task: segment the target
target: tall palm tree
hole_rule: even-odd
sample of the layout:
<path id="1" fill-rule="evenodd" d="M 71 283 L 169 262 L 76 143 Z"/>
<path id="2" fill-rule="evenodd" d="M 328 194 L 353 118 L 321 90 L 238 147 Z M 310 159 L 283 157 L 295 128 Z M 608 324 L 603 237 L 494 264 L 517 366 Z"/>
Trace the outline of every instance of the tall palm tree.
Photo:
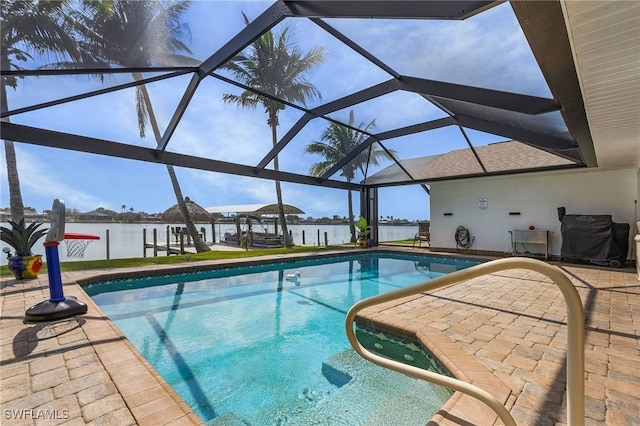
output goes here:
<path id="1" fill-rule="evenodd" d="M 306 105 L 307 100 L 321 97 L 319 91 L 306 78 L 306 74 L 324 60 L 324 49 L 320 47 L 314 48 L 305 53 L 299 51 L 289 36 L 289 27 L 285 27 L 276 33 L 268 31 L 255 41 L 250 47 L 233 58 L 223 66 L 233 74 L 238 81 L 283 100 Z M 224 102 L 237 104 L 245 108 L 254 108 L 261 104 L 267 115 L 267 123 L 271 129 L 273 147 L 278 143 L 277 131 L 279 112 L 285 108 L 283 104 L 271 98 L 246 90 L 239 95 L 226 94 L 222 97 Z M 275 184 L 279 215 L 286 247 L 291 247 L 284 211 L 280 181 L 276 180 Z M 274 157 L 274 170 L 279 170 L 278 156 Z M 243 14 L 245 24 L 249 23 L 248 18 Z"/>
<path id="2" fill-rule="evenodd" d="M 34 59 L 34 55 L 40 58 L 51 58 L 58 60 L 79 59 L 81 55 L 73 38 L 64 27 L 65 18 L 69 10 L 69 0 L 45 1 L 1 0 L 0 5 L 1 22 L 0 29 L 1 47 L 0 52 L 1 70 L 20 69 L 19 63 Z M 22 198 L 14 143 L 8 140 L 4 140 L 10 200 L 11 217 L 13 221 L 20 221 L 24 216 L 24 206 Z M 4 111 L 8 111 L 7 94 L 7 87 L 17 89 L 18 81 L 16 77 L 3 75 L 0 79 L 0 108 Z"/>
<path id="3" fill-rule="evenodd" d="M 182 16 L 191 4 L 189 0 L 171 2 L 124 0 L 114 0 L 102 2 L 87 1 L 84 8 L 77 16 L 77 29 L 84 41 L 82 45 L 93 57 L 110 64 L 126 67 L 145 67 L 161 61 L 165 65 L 195 61 L 179 52 L 190 54 L 190 50 L 183 41 L 189 34 L 188 26 L 182 22 Z M 140 136 L 144 138 L 147 120 L 150 123 L 156 142 L 160 142 L 162 136 L 153 109 L 150 97 L 145 85 L 138 85 L 136 89 L 136 104 Z M 211 250 L 202 240 L 189 213 L 173 165 L 166 165 L 179 208 L 186 227 L 193 240 L 197 253 Z M 144 78 L 139 72 L 132 72 L 133 78 L 138 81 Z"/>
<path id="4" fill-rule="evenodd" d="M 366 133 L 375 126 L 375 119 L 366 125 L 362 122 L 355 127 L 354 111 L 350 111 L 347 127 L 332 121 L 324 132 L 320 141 L 313 142 L 305 147 L 305 153 L 323 156 L 324 160 L 312 165 L 309 171 L 311 175 L 320 176 L 330 169 L 365 141 L 369 137 Z M 361 152 L 348 164 L 341 169 L 341 174 L 349 183 L 353 181 L 358 170 L 364 175 L 366 174 L 366 164 L 378 165 L 381 159 L 388 158 L 395 153 L 391 150 L 387 151 L 377 148 L 374 144 L 368 149 Z M 356 236 L 353 209 L 352 193 L 349 189 L 348 194 L 349 222 L 351 237 L 351 242 L 356 242 Z"/>

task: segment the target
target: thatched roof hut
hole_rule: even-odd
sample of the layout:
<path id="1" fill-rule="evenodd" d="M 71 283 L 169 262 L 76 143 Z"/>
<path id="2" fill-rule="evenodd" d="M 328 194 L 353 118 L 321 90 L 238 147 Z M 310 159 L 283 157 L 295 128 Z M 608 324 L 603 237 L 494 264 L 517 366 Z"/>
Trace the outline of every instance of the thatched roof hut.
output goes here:
<path id="1" fill-rule="evenodd" d="M 185 202 L 191 218 L 193 222 L 201 222 L 212 223 L 213 216 L 202 207 L 193 201 L 189 197 L 185 197 Z M 181 214 L 178 204 L 176 204 L 164 211 L 161 216 L 165 223 L 184 223 L 184 220 Z"/>

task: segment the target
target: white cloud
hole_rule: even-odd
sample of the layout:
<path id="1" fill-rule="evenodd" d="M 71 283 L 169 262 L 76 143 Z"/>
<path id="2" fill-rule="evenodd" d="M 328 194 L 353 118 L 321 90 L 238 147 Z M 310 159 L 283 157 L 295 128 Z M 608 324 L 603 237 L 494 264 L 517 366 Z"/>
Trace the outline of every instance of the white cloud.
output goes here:
<path id="1" fill-rule="evenodd" d="M 525 39 L 508 3 L 505 3 L 464 21 L 394 20 L 373 21 L 360 19 L 344 20 L 331 20 L 335 25 L 354 40 L 401 74 L 463 84 L 544 96 L 548 95 L 548 91 Z"/>
<path id="2" fill-rule="evenodd" d="M 255 164 L 268 152 L 272 145 L 269 128 L 266 123 L 266 116 L 260 107 L 249 110 L 233 105 L 228 105 L 222 102 L 223 94 L 236 92 L 232 88 L 224 86 L 210 77 L 202 82 L 196 95 L 191 102 L 175 132 L 169 145 L 168 150 L 206 157 L 218 160 L 246 164 Z"/>
<path id="3" fill-rule="evenodd" d="M 92 192 L 90 188 L 85 187 L 76 180 L 69 180 L 64 171 L 70 164 L 57 164 L 51 161 L 51 156 L 38 156 L 16 144 L 16 152 L 21 189 L 24 205 L 39 209 L 50 209 L 55 198 L 64 199 L 66 205 L 83 210 L 93 209 L 99 206 L 109 206 L 109 201 Z M 6 177 L 6 168 L 2 167 L 3 187 L 8 189 Z M 8 196 L 3 189 L 3 205 L 8 205 Z M 4 154 L 0 161 L 6 162 Z"/>

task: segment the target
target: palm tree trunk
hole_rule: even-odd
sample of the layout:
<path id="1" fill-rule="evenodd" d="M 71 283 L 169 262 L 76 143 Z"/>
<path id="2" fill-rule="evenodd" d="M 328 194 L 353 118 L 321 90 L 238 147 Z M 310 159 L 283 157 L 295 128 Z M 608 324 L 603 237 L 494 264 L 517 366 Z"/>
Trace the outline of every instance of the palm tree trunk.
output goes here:
<path id="1" fill-rule="evenodd" d="M 179 183 L 174 169 L 172 165 L 166 165 L 167 171 L 168 171 L 179 209 L 189 233 L 193 241 L 197 253 L 209 251 L 212 249 L 202 240 L 191 217 L 183 197 Z"/>
<path id="2" fill-rule="evenodd" d="M 349 242 L 354 243 L 356 242 L 356 238 L 355 223 L 353 212 L 353 206 L 352 191 L 348 189 L 348 206 L 349 222 L 349 226 L 351 238 Z"/>
<path id="3" fill-rule="evenodd" d="M 172 165 L 166 165 L 177 202 L 179 210 L 186 226 L 187 230 L 193 241 L 197 253 L 205 252 L 211 250 L 209 246 L 202 240 L 192 220 L 182 194 L 180 186 L 174 169 Z M 145 85 L 137 86 L 142 92 L 149 116 L 149 120 L 153 130 L 157 144 L 162 139 L 152 106 L 148 92 Z M 134 72 L 134 79 L 141 80 L 142 76 Z"/>
<path id="4" fill-rule="evenodd" d="M 281 225 L 284 239 L 285 247 L 290 248 L 292 244 L 289 237 L 289 234 L 284 211 L 284 206 L 282 198 L 282 194 L 280 181 L 276 180 L 275 184 L 277 200 L 279 221 Z M 276 146 L 277 142 L 277 118 L 270 117 L 270 124 L 272 132 L 272 138 L 273 146 Z M 279 170 L 279 163 L 277 154 L 274 158 L 274 170 Z"/>
<path id="5" fill-rule="evenodd" d="M 197 253 L 205 252 L 211 250 L 209 246 L 202 240 L 192 220 L 182 194 L 180 186 L 174 169 L 172 165 L 166 165 L 178 205 L 179 210 L 187 228 L 187 229 L 193 240 Z"/>
<path id="6" fill-rule="evenodd" d="M 13 141 L 4 140 L 6 164 L 7 164 L 7 174 L 9 189 L 9 197 L 11 216 L 11 220 L 15 222 L 20 221 L 24 216 L 24 207 L 21 194 L 19 176 L 17 168 L 17 162 L 14 144 Z M 4 80 L 0 83 L 1 89 L 1 111 L 7 111 L 8 107 L 6 87 Z M 10 121 L 8 116 L 4 121 Z"/>
<path id="7" fill-rule="evenodd" d="M 278 207 L 279 222 L 281 223 L 282 230 L 284 238 L 285 247 L 290 248 L 292 244 L 289 237 L 288 227 L 286 221 L 284 210 L 284 206 L 282 198 L 282 193 L 281 188 L 280 181 L 275 181 L 276 192 Z"/>

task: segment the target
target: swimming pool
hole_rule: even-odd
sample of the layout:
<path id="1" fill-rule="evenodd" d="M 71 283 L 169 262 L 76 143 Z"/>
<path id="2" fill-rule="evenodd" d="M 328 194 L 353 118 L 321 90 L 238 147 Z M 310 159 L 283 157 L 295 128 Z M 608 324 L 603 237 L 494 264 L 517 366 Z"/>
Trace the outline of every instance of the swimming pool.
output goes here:
<path id="1" fill-rule="evenodd" d="M 344 315 L 354 303 L 364 298 L 416 283 L 479 263 L 473 260 L 368 252 L 354 256 L 340 256 L 198 272 L 102 282 L 86 286 L 85 290 L 142 354 L 185 401 L 207 424 L 264 424 L 283 425 L 328 424 L 360 425 L 389 424 L 386 418 L 405 425 L 425 424 L 452 394 L 446 389 L 400 375 L 365 362 L 351 350 L 344 331 Z M 375 340 L 381 338 L 386 347 L 412 353 L 404 359 L 424 357 L 411 342 L 393 341 L 392 336 L 378 336 L 375 330 L 362 330 L 370 344 L 383 346 Z"/>

